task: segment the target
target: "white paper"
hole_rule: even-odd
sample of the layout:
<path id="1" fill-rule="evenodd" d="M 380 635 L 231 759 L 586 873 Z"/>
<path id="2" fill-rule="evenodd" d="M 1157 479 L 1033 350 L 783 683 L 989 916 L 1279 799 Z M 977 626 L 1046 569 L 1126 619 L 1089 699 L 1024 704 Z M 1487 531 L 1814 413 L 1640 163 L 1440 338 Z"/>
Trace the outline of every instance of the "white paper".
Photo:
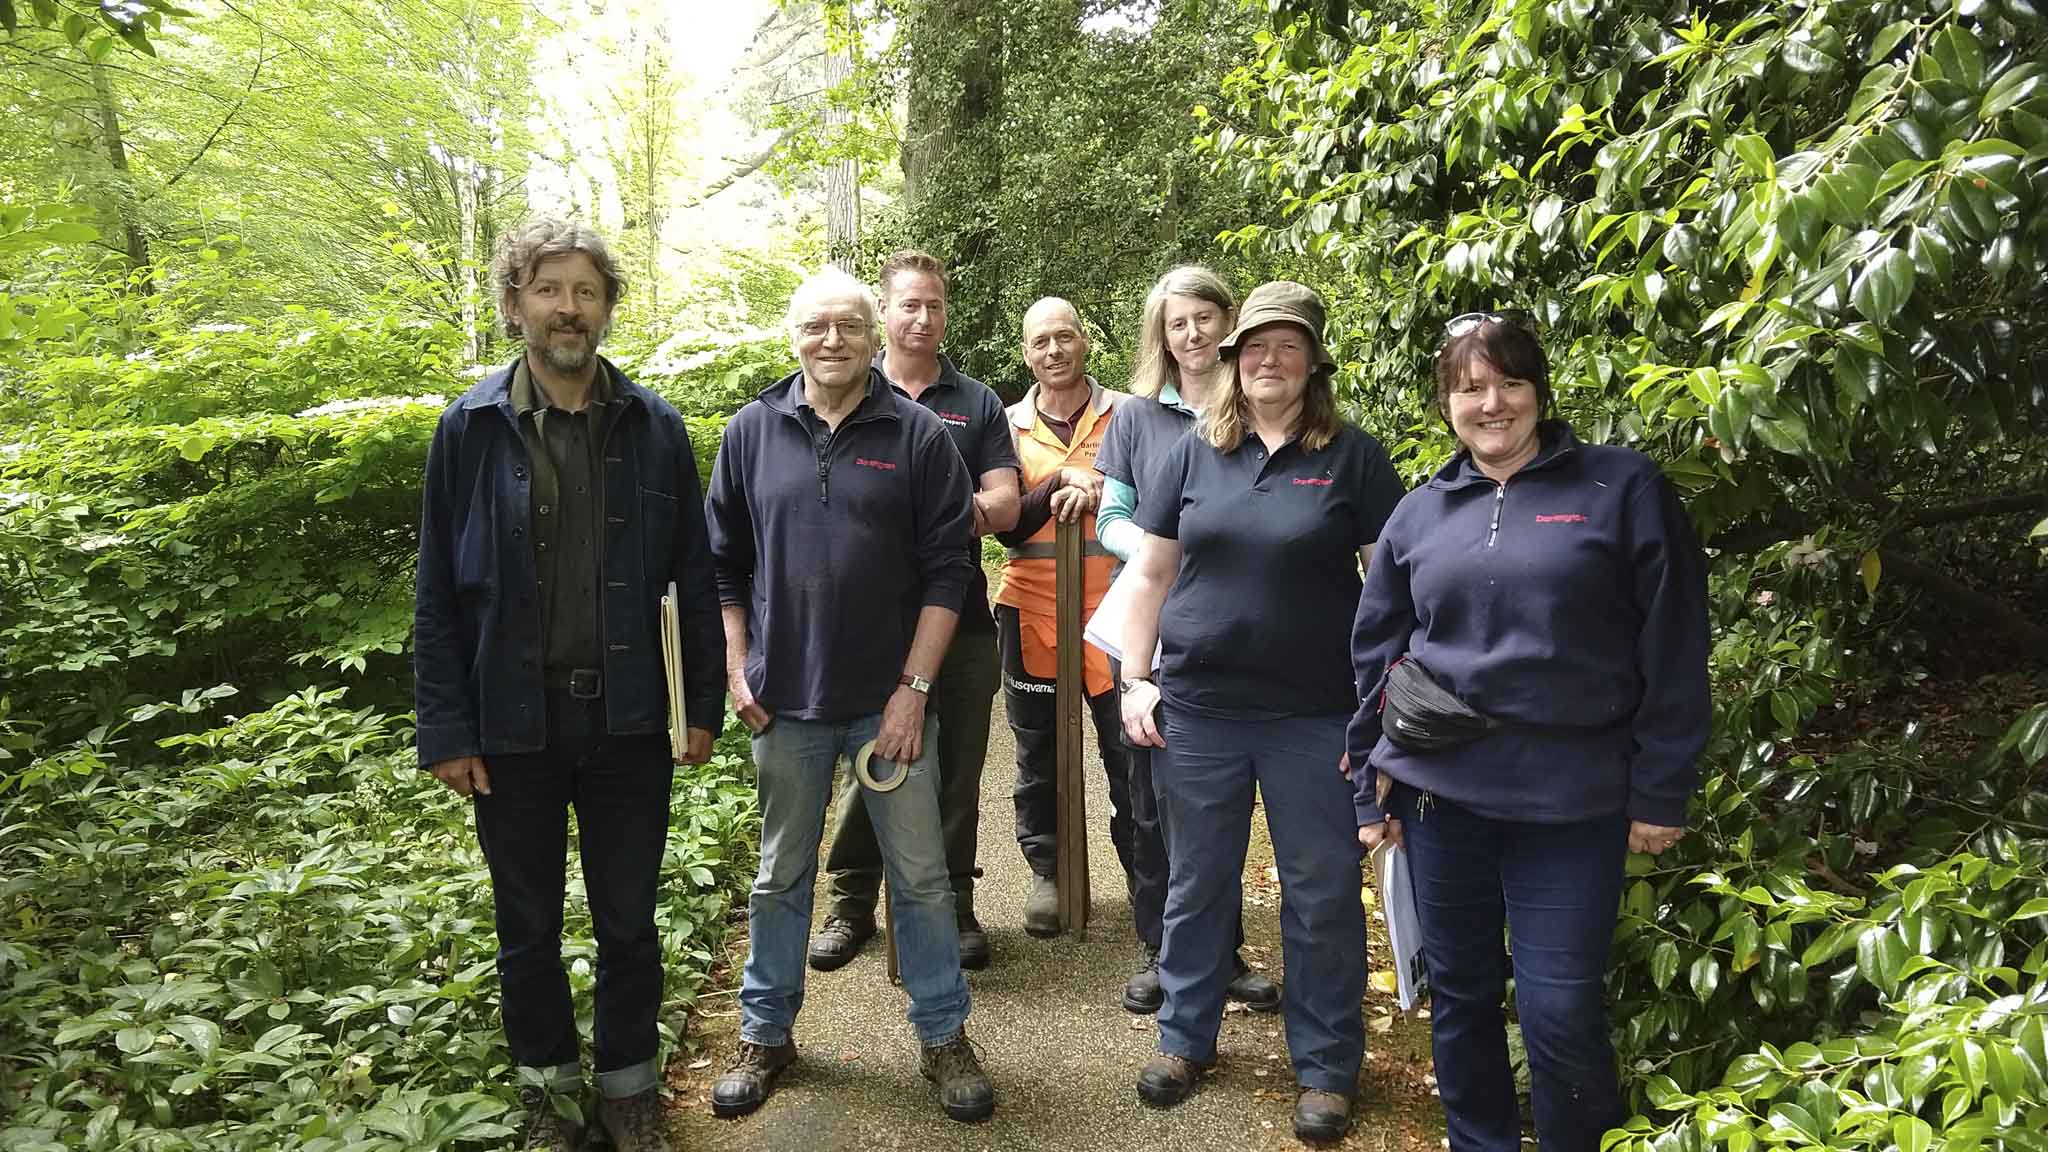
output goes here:
<path id="1" fill-rule="evenodd" d="M 1403 849 L 1387 838 L 1372 852 L 1372 863 L 1379 882 L 1380 903 L 1386 922 L 1390 949 L 1397 978 L 1397 1003 L 1402 1012 L 1414 1011 L 1428 991 L 1427 964 L 1423 954 L 1411 874 Z"/>
<path id="2" fill-rule="evenodd" d="M 683 667 L 677 587 L 672 580 L 660 601 L 659 629 L 661 636 L 663 662 L 667 689 L 672 757 L 680 762 L 687 754 L 687 719 L 683 693 Z"/>
<path id="3" fill-rule="evenodd" d="M 1127 564 L 1107 591 L 1097 609 L 1085 625 L 1083 639 L 1119 662 L 1123 661 L 1121 646 L 1130 611 L 1129 607 L 1139 581 L 1135 574 L 1137 566 Z M 1160 663 L 1160 648 L 1156 646 L 1151 668 L 1155 673 Z"/>

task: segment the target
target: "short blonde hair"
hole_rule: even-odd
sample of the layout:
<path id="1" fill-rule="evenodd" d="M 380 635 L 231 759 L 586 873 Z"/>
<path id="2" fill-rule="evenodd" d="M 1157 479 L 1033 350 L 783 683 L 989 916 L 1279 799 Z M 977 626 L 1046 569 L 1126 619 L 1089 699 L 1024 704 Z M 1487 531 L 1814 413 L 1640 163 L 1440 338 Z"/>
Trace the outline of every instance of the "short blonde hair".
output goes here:
<path id="1" fill-rule="evenodd" d="M 878 327 L 879 305 L 873 290 L 860 280 L 836 266 L 827 266 L 807 277 L 793 293 L 785 319 L 788 334 L 793 342 L 800 336 L 799 329 L 818 300 L 838 296 L 853 296 L 871 332 Z"/>
<path id="2" fill-rule="evenodd" d="M 1205 413 L 1200 431 L 1204 439 L 1221 452 L 1233 452 L 1241 445 L 1253 426 L 1249 400 L 1243 389 L 1240 373 L 1241 353 L 1234 351 L 1228 355 L 1220 389 Z M 1334 396 L 1333 367 L 1325 365 L 1311 368 L 1304 392 L 1302 409 L 1291 432 L 1299 441 L 1304 452 L 1315 453 L 1330 444 L 1341 429 L 1343 421 Z"/>
<path id="3" fill-rule="evenodd" d="M 1190 264 L 1172 268 L 1157 281 L 1146 297 L 1142 316 L 1137 353 L 1129 390 L 1136 395 L 1155 399 L 1169 382 L 1178 390 L 1181 382 L 1179 367 L 1166 345 L 1164 308 L 1171 297 L 1184 297 L 1205 300 L 1222 311 L 1226 329 L 1234 322 L 1236 302 L 1228 285 L 1219 274 L 1204 266 Z"/>

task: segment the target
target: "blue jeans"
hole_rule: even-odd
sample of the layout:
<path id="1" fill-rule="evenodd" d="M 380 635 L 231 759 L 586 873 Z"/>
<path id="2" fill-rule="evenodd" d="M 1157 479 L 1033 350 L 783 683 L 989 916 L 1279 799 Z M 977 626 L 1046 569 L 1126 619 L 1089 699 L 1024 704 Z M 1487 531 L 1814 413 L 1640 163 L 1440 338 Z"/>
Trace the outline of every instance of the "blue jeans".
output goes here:
<path id="1" fill-rule="evenodd" d="M 1514 1152 L 1521 1146 L 1521 1117 L 1505 1039 L 1505 980 L 1512 969 L 1517 1010 L 1531 1071 L 1533 1107 L 1539 1141 L 1546 1152 L 1597 1152 L 1602 1133 L 1624 1119 L 1604 1002 L 1604 982 L 1624 874 L 1627 819 L 1621 813 L 1573 823 L 1549 824 L 1493 819 L 1396 781 L 1386 811 L 1402 821 L 1432 993 L 1434 1057 L 1453 1152 Z M 1513 961 L 1502 955 L 1503 921 Z"/>
<path id="2" fill-rule="evenodd" d="M 593 1013 L 593 1051 L 598 1088 L 607 1097 L 632 1096 L 657 1086 L 659 1072 L 657 1019 L 664 986 L 655 914 L 673 771 L 665 736 L 610 736 L 604 732 L 604 703 L 548 694 L 549 746 L 541 753 L 490 756 L 486 765 L 493 791 L 472 798 L 477 832 L 491 874 L 503 1022 L 513 1063 L 538 1071 L 565 1092 L 580 1080 L 577 1026 L 568 979 L 561 961 L 568 810 L 576 809 L 584 880 L 597 950 Z"/>
<path id="3" fill-rule="evenodd" d="M 1169 705 L 1164 709 L 1166 749 L 1151 760 L 1171 859 L 1160 966 L 1164 1003 L 1158 1017 L 1160 1051 L 1204 1065 L 1214 1059 L 1232 965 L 1255 783 L 1263 800 L 1282 890 L 1281 917 L 1285 988 L 1283 1018 L 1290 1056 L 1300 1086 L 1353 1095 L 1364 1053 L 1363 1003 L 1367 934 L 1360 896 L 1362 862 L 1349 783 L 1338 772 L 1349 714 L 1236 721 L 1195 714 Z"/>
<path id="4" fill-rule="evenodd" d="M 819 848 L 836 765 L 841 755 L 849 759 L 880 730 L 879 714 L 842 722 L 806 721 L 780 717 L 752 741 L 763 826 L 759 869 L 749 900 L 750 948 L 740 991 L 743 1040 L 774 1047 L 788 1042 L 804 997 L 805 953 L 812 915 Z M 960 1033 L 971 1001 L 959 964 L 957 927 L 940 820 L 936 769 L 937 721 L 927 715 L 920 758 L 911 765 L 903 785 L 887 793 L 870 792 L 862 798 L 880 847 L 891 895 L 901 978 L 910 1000 L 909 1018 L 924 1046 L 946 1043 Z"/>

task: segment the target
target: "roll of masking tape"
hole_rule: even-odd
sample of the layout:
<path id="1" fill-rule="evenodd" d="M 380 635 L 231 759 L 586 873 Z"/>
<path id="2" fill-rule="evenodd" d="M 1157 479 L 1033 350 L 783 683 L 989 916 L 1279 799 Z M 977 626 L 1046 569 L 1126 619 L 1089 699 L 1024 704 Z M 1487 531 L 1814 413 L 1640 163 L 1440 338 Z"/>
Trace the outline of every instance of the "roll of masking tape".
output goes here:
<path id="1" fill-rule="evenodd" d="M 874 755 L 875 741 L 865 742 L 858 750 L 853 761 L 854 774 L 861 785 L 877 793 L 888 793 L 900 787 L 908 776 L 907 766 Z"/>

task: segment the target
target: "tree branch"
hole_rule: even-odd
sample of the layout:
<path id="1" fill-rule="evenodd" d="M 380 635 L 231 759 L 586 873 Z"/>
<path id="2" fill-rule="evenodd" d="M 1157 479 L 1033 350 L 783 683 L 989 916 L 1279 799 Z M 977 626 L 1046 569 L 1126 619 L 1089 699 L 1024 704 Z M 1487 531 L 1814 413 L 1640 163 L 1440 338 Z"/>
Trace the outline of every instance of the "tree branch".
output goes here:
<path id="1" fill-rule="evenodd" d="M 2048 663 L 2048 629 L 1996 597 L 1963 584 L 1936 566 L 1924 562 L 1914 555 L 1886 547 L 1880 549 L 1882 568 L 1885 573 L 1914 584 L 1931 593 L 1945 605 L 1980 620 L 1991 627 L 1990 642 L 2004 646 L 2034 663 Z"/>
<path id="2" fill-rule="evenodd" d="M 683 209 L 694 208 L 758 171 L 774 156 L 782 141 L 784 135 L 778 132 L 772 141 L 756 154 L 739 162 L 737 167 L 719 179 L 708 185 L 695 197 L 682 205 Z"/>
<path id="3" fill-rule="evenodd" d="M 261 40 L 262 32 L 259 28 L 259 42 L 257 48 L 255 64 L 243 94 L 227 112 L 200 146 L 175 173 L 147 197 L 138 202 L 138 206 L 149 203 L 179 182 L 191 171 L 216 142 L 222 133 L 246 105 L 254 90 L 265 60 Z"/>

